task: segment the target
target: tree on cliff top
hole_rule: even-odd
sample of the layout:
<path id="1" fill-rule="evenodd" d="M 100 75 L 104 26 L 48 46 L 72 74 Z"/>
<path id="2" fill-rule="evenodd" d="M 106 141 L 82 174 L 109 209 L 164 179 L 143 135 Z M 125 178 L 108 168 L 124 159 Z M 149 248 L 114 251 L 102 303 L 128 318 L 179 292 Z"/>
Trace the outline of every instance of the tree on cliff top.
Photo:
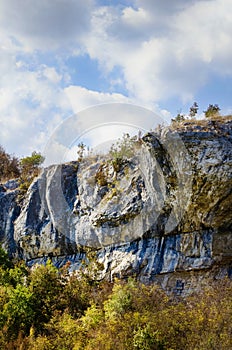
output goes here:
<path id="1" fill-rule="evenodd" d="M 26 192 L 28 188 L 32 182 L 34 178 L 34 177 L 38 176 L 39 172 L 39 168 L 42 163 L 43 163 L 45 158 L 39 153 L 38 153 L 34 151 L 31 155 L 21 159 L 20 162 L 20 166 L 21 174 L 20 179 L 21 177 L 20 191 L 21 189 L 22 193 Z"/>
<path id="2" fill-rule="evenodd" d="M 34 151 L 31 155 L 21 159 L 20 161 L 20 165 L 22 174 L 22 177 L 27 176 L 32 176 L 37 175 L 39 167 L 44 161 L 44 157 L 41 154 Z"/>
<path id="3" fill-rule="evenodd" d="M 198 106 L 197 102 L 194 102 L 192 106 L 190 108 L 189 112 L 189 116 L 192 118 L 196 117 L 195 116 L 198 112 L 199 107 Z"/>
<path id="4" fill-rule="evenodd" d="M 210 118 L 219 116 L 220 108 L 217 104 L 211 105 L 213 104 L 209 104 L 209 105 L 206 111 L 204 111 L 205 115 L 206 118 Z"/>

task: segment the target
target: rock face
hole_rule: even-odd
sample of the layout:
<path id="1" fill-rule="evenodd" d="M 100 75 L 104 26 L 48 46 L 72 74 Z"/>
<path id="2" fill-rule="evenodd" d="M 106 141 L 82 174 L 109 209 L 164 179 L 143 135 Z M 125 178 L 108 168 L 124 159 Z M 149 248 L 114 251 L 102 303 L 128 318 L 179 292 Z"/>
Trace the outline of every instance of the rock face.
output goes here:
<path id="1" fill-rule="evenodd" d="M 187 122 L 174 130 L 164 129 L 157 133 L 148 133 L 134 144 L 134 156 L 128 159 L 99 157 L 88 157 L 79 162 L 51 166 L 43 170 L 40 176 L 33 182 L 22 201 L 18 201 L 18 189 L 13 182 L 0 186 L 0 239 L 11 254 L 27 260 L 28 264 L 44 261 L 49 255 L 58 266 L 70 260 L 72 269 L 78 268 L 85 254 L 86 248 L 96 250 L 98 259 L 105 266 L 102 275 L 108 278 L 136 275 L 144 282 L 157 281 L 167 290 L 172 290 L 180 294 L 196 288 L 206 281 L 232 274 L 232 121 L 228 119 L 193 123 Z"/>

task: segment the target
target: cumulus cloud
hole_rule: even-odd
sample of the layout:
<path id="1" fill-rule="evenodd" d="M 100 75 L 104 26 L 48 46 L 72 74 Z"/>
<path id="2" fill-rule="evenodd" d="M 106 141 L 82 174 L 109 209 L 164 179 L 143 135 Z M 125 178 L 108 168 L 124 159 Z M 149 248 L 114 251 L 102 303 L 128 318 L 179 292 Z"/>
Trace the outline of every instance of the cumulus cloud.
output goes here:
<path id="1" fill-rule="evenodd" d="M 66 93 L 68 97 L 74 113 L 80 112 L 81 111 L 89 107 L 91 107 L 99 104 L 114 103 L 112 102 L 119 103 L 132 103 L 132 100 L 121 94 L 117 93 L 107 93 L 90 90 L 80 86 L 70 86 L 66 88 L 65 89 L 65 93 Z"/>
<path id="2" fill-rule="evenodd" d="M 61 78 L 59 74 L 55 69 L 43 65 L 39 67 L 34 71 L 29 69 L 12 54 L 6 51 L 2 50 L 0 68 L 1 75 L 0 88 L 0 143 L 11 153 L 17 152 L 18 155 L 25 155 L 34 150 L 40 150 L 45 146 L 46 139 L 56 126 L 64 117 L 68 110 L 71 110 L 68 100 L 62 89 L 57 85 L 57 81 Z"/>
<path id="3" fill-rule="evenodd" d="M 0 142 L 10 151 L 17 150 L 18 154 L 25 154 L 34 149 L 40 149 L 52 133 L 52 128 L 63 121 L 69 115 L 91 106 L 107 103 L 130 103 L 143 106 L 159 112 L 157 104 L 173 98 L 181 99 L 185 102 L 192 102 L 197 91 L 205 85 L 212 76 L 232 76 L 232 22 L 231 18 L 232 6 L 231 0 L 134 0 L 122 2 L 116 2 L 103 6 L 98 4 L 97 0 L 71 0 L 37 1 L 0 0 Z M 104 87 L 96 91 L 87 88 L 84 81 L 73 81 L 72 70 L 68 62 L 71 55 L 87 54 L 98 63 L 100 74 L 109 81 L 109 91 Z M 170 116 L 164 111 L 165 116 Z"/>
<path id="4" fill-rule="evenodd" d="M 166 110 L 161 110 L 156 103 L 146 103 L 142 98 L 138 99 L 130 98 L 122 94 L 118 93 L 101 92 L 87 89 L 83 87 L 79 86 L 68 86 L 64 90 L 69 100 L 73 113 L 82 113 L 86 109 L 97 106 L 110 104 L 111 108 L 115 104 L 130 105 L 141 106 L 148 111 L 148 114 L 145 113 L 144 115 L 149 115 L 149 118 L 150 119 L 150 112 L 158 116 L 162 119 L 162 124 L 170 121 L 171 117 L 170 113 Z M 110 118 L 113 117 L 113 113 L 109 113 L 109 116 L 105 117 L 106 114 L 104 112 L 104 118 L 106 118 L 108 124 L 110 122 Z M 90 118 L 91 113 L 88 115 L 91 121 L 86 121 L 86 123 L 94 123 L 94 119 Z M 147 122 L 144 116 L 143 122 L 144 124 L 144 128 L 148 127 Z M 128 116 L 128 121 L 133 122 L 133 116 Z M 137 118 L 135 114 L 134 119 L 135 124 L 136 122 Z M 97 110 L 101 111 L 101 109 L 96 109 L 94 112 L 95 114 Z M 107 107 L 105 106 L 103 110 L 106 111 Z M 148 122 L 151 128 L 150 120 Z M 101 116 L 97 116 L 98 120 Z"/>
<path id="5" fill-rule="evenodd" d="M 30 0 L 20 1 L 13 0 L 9 1 L 1 0 L 0 5 L 0 73 L 1 77 L 0 84 L 0 142 L 8 151 L 23 156 L 34 150 L 42 150 L 54 128 L 66 117 L 71 114 L 72 110 L 62 86 L 69 81 L 69 76 L 58 55 L 61 49 L 64 57 L 68 55 L 67 51 L 71 52 L 74 46 L 76 51 L 79 46 L 82 35 L 88 30 L 92 0 L 78 1 L 72 1 L 56 0 L 51 2 L 44 0 L 34 2 Z M 51 62 L 47 65 L 46 59 Z M 55 60 L 50 60 L 53 55 Z"/>
<path id="6" fill-rule="evenodd" d="M 70 44 L 79 39 L 85 34 L 88 29 L 93 1 L 91 0 L 68 0 L 55 0 L 51 1 L 43 0 L 38 1 L 26 0 L 21 1 L 17 0 L 1 0 L 0 5 L 0 25 L 3 29 L 5 34 L 14 37 L 18 42 L 18 46 L 22 45 L 29 50 L 35 49 L 48 50 L 65 46 L 66 50 Z"/>
<path id="7" fill-rule="evenodd" d="M 106 70 L 110 71 L 117 66 L 121 66 L 124 76 L 125 82 L 129 95 L 137 98 L 141 98 L 145 101 L 159 101 L 174 97 L 181 97 L 184 101 L 191 100 L 198 89 L 207 83 L 207 79 L 214 73 L 220 74 L 231 73 L 232 45 L 232 23 L 230 15 L 232 8 L 231 0 L 192 0 L 187 2 L 183 0 L 171 1 L 136 0 L 133 7 L 118 8 L 114 7 L 103 7 L 95 11 L 92 20 L 92 32 L 86 44 L 87 49 L 91 57 L 97 59 Z"/>

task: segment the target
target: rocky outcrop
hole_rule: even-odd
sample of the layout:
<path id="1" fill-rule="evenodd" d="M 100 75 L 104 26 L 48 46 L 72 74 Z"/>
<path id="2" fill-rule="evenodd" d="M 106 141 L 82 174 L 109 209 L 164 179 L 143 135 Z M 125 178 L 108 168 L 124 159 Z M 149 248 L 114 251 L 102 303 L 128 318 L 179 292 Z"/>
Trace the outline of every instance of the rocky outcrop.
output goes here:
<path id="1" fill-rule="evenodd" d="M 4 185 L 0 185 L 0 241 L 5 249 L 7 249 L 10 254 L 15 254 L 17 249 L 16 244 L 14 238 L 14 223 L 15 219 L 19 216 L 20 212 L 20 207 L 17 203 L 17 197 L 19 192 L 17 188 L 18 188 L 18 182 L 13 180 L 14 181 L 7 181 Z"/>
<path id="2" fill-rule="evenodd" d="M 115 276 L 123 277 L 133 274 L 145 282 L 157 280 L 165 289 L 182 293 L 200 285 L 206 280 L 232 274 L 232 120 L 203 121 L 195 123 L 186 122 L 180 126 L 146 134 L 143 138 L 136 141 L 134 145 L 134 156 L 129 159 L 94 156 L 88 157 L 79 162 L 51 166 L 43 170 L 39 177 L 32 184 L 22 202 L 17 201 L 18 189 L 5 184 L 0 187 L 0 238 L 10 253 L 27 260 L 28 264 L 44 261 L 49 255 L 59 267 L 67 260 L 71 261 L 71 269 L 78 268 L 85 255 L 86 248 L 96 250 L 99 261 L 105 265 L 101 275 L 111 278 Z"/>

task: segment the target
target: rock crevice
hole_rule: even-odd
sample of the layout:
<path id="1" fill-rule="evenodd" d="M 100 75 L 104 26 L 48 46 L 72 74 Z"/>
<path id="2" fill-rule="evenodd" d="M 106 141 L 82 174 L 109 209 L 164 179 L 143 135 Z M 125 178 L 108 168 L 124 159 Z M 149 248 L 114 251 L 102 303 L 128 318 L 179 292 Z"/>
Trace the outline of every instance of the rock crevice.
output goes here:
<path id="1" fill-rule="evenodd" d="M 8 183 L 2 184 L 0 188 L 0 238 L 3 245 L 11 255 L 27 260 L 29 264 L 43 261 L 52 256 L 55 263 L 59 266 L 68 259 L 72 262 L 71 269 L 78 268 L 83 257 L 82 249 L 89 248 L 97 251 L 97 256 L 104 266 L 103 275 L 111 279 L 115 276 L 123 277 L 133 274 L 145 281 L 157 280 L 167 289 L 176 289 L 177 278 L 179 285 L 190 285 L 192 280 L 196 284 L 205 276 L 214 278 L 230 273 L 232 264 L 232 130 L 232 121 L 224 120 L 202 125 L 187 122 L 175 130 L 164 130 L 158 134 L 151 132 L 147 134 L 136 144 L 134 156 L 117 165 L 105 157 L 86 158 L 81 161 L 48 167 L 36 178 L 19 205 L 18 197 L 19 191 L 17 182 L 13 185 Z M 185 281 L 180 283 L 181 275 Z"/>

